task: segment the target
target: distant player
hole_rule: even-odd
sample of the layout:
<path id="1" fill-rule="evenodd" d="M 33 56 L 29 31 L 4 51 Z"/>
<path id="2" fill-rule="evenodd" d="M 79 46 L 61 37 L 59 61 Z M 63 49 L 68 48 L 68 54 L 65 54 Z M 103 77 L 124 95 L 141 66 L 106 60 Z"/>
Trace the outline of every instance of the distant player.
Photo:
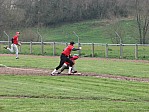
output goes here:
<path id="1" fill-rule="evenodd" d="M 69 57 L 70 59 L 71 61 L 72 59 L 73 64 L 72 68 L 71 73 L 77 73 L 77 71 L 75 69 L 75 60 L 76 60 L 80 57 L 76 54 L 74 54 L 74 55 Z M 69 67 L 70 63 L 66 62 L 65 62 L 61 68 L 59 73 L 58 71 L 58 75 L 59 74 L 65 70 L 65 69 L 69 69 Z"/>
<path id="2" fill-rule="evenodd" d="M 13 37 L 11 41 L 12 41 L 11 48 L 10 48 L 7 46 L 4 47 L 4 48 L 9 50 L 11 52 L 15 52 L 16 54 L 16 59 L 19 59 L 18 53 L 18 49 L 17 45 L 21 46 L 19 45 L 21 45 L 18 41 L 18 40 L 20 33 L 21 32 L 16 32 L 16 35 L 14 36 Z"/>
<path id="3" fill-rule="evenodd" d="M 51 75 L 55 75 L 53 74 L 56 73 L 58 69 L 60 69 L 63 65 L 66 61 L 67 62 L 70 63 L 69 70 L 68 69 L 68 74 L 71 74 L 72 67 L 74 63 L 73 64 L 72 60 L 69 59 L 69 55 L 71 54 L 71 51 L 81 50 L 81 46 L 79 49 L 74 48 L 74 44 L 76 44 L 72 41 L 73 42 L 69 42 L 71 43 L 65 48 L 61 54 L 60 58 L 60 62 L 58 66 L 55 68 L 51 74 Z"/>

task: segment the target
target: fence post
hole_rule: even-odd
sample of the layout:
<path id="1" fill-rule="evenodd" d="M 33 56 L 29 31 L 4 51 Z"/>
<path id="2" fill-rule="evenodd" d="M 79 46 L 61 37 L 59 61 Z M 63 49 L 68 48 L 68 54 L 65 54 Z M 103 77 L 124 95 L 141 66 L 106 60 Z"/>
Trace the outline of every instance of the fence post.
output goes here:
<path id="1" fill-rule="evenodd" d="M 4 31 L 5 34 L 8 38 L 8 43 L 9 49 L 11 46 L 11 41 L 10 43 L 11 40 L 9 35 Z"/>
<path id="2" fill-rule="evenodd" d="M 108 44 L 106 44 L 105 47 L 105 57 L 108 58 Z"/>
<path id="3" fill-rule="evenodd" d="M 67 48 L 68 44 L 66 41 L 66 46 Z"/>
<path id="4" fill-rule="evenodd" d="M 92 43 L 92 57 L 94 57 L 94 43 Z"/>
<path id="5" fill-rule="evenodd" d="M 32 54 L 32 40 L 30 43 L 30 54 Z"/>
<path id="6" fill-rule="evenodd" d="M 135 59 L 138 59 L 138 45 L 136 43 L 135 48 Z"/>
<path id="7" fill-rule="evenodd" d="M 81 50 L 78 50 L 78 53 L 80 57 L 81 55 Z M 81 47 L 81 43 L 78 43 L 78 48 L 80 48 Z"/>
<path id="8" fill-rule="evenodd" d="M 54 57 L 56 53 L 56 49 L 55 42 L 53 42 L 53 55 Z"/>
<path id="9" fill-rule="evenodd" d="M 19 51 L 21 54 L 22 50 L 22 45 L 20 45 L 19 47 Z"/>
<path id="10" fill-rule="evenodd" d="M 44 48 L 44 44 L 42 40 L 41 43 L 41 52 L 43 56 Z"/>
<path id="11" fill-rule="evenodd" d="M 122 60 L 123 56 L 123 46 L 124 45 L 120 44 L 120 57 Z"/>

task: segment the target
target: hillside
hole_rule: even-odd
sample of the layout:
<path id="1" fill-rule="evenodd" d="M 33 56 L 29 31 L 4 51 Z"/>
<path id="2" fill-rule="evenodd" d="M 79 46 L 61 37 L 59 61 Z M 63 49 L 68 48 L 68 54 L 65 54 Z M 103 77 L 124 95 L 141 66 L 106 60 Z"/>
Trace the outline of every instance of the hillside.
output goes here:
<path id="1" fill-rule="evenodd" d="M 116 20 L 112 21 L 108 20 L 91 20 L 73 23 L 68 23 L 50 26 L 48 27 L 43 27 L 39 28 L 39 32 L 42 37 L 43 37 L 43 41 L 47 41 L 64 42 L 74 41 L 77 42 L 78 40 L 77 36 L 73 33 L 74 30 L 79 37 L 81 43 L 119 43 L 119 39 L 120 38 L 116 37 L 115 30 L 121 36 L 123 43 L 127 44 L 130 43 L 137 43 L 138 32 L 137 29 L 136 25 L 137 25 L 133 19 L 122 19 L 120 20 Z M 20 40 L 23 41 L 40 41 L 39 35 L 37 33 L 37 28 L 34 27 L 34 28 L 23 29 L 19 30 L 21 33 Z M 13 35 L 16 30 L 15 31 L 11 31 L 10 36 L 14 36 Z M 7 38 L 4 39 L 7 40 Z"/>
<path id="2" fill-rule="evenodd" d="M 66 42 L 72 41 L 70 40 L 76 41 L 78 40 L 76 36 L 74 35 L 73 31 L 75 31 L 79 37 L 81 42 L 85 42 L 103 43 L 119 43 L 119 39 L 117 38 L 116 37 L 115 31 L 118 32 L 121 37 L 123 41 L 123 43 L 136 43 L 137 41 L 138 40 L 133 37 L 137 37 L 137 29 L 135 26 L 136 24 L 134 20 L 122 19 L 124 20 L 117 20 L 113 21 L 107 20 L 95 20 L 85 21 L 77 23 L 68 24 L 64 24 L 57 26 L 53 26 L 45 28 L 41 28 L 39 31 L 43 37 L 43 40 L 46 41 Z"/>

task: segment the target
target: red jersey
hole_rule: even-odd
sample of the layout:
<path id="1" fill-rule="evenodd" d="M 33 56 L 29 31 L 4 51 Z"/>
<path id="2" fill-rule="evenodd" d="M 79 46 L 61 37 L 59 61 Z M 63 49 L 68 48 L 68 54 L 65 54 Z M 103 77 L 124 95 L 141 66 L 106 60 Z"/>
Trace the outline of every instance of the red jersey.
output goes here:
<path id="1" fill-rule="evenodd" d="M 73 45 L 69 45 L 64 49 L 65 50 L 61 53 L 67 56 L 69 56 L 71 52 L 74 47 Z"/>
<path id="2" fill-rule="evenodd" d="M 18 36 L 16 34 L 13 38 L 13 44 L 16 44 L 17 46 L 18 42 Z"/>
<path id="3" fill-rule="evenodd" d="M 75 64 L 75 60 L 76 60 L 80 57 L 78 56 L 74 56 L 69 59 L 72 60 L 73 63 Z M 66 61 L 65 64 L 69 65 L 68 61 L 67 63 Z"/>

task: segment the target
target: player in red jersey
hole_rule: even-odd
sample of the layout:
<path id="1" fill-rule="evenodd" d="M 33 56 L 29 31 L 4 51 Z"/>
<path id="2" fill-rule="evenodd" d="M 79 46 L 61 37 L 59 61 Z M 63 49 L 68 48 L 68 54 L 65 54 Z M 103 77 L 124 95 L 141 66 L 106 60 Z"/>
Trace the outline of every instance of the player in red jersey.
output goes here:
<path id="1" fill-rule="evenodd" d="M 77 71 L 75 69 L 75 59 L 76 61 L 79 57 L 78 54 L 74 54 L 73 56 L 69 56 L 70 60 L 72 60 L 73 64 L 72 68 L 71 73 L 77 73 Z M 60 73 L 64 71 L 64 69 L 69 69 L 69 65 L 71 65 L 67 62 L 65 62 L 61 68 L 59 73 L 58 71 L 58 74 L 62 74 Z"/>
<path id="2" fill-rule="evenodd" d="M 70 64 L 69 67 L 68 74 L 71 74 L 71 71 L 73 64 L 72 60 L 70 60 L 69 56 L 71 53 L 71 51 L 81 50 L 81 46 L 79 49 L 74 48 L 74 44 L 76 44 L 72 41 L 73 42 L 69 42 L 71 43 L 65 48 L 61 54 L 60 58 L 60 62 L 58 66 L 55 68 L 51 74 L 51 75 L 55 75 L 53 74 L 56 73 L 57 70 L 62 67 L 65 62 L 68 62 Z"/>
<path id="3" fill-rule="evenodd" d="M 22 45 L 18 42 L 18 38 L 20 34 L 20 32 L 16 32 L 16 35 L 14 36 L 13 37 L 11 40 L 12 41 L 11 48 L 10 48 L 7 46 L 3 48 L 10 50 L 8 51 L 13 52 L 15 51 L 16 55 L 16 59 L 19 59 L 18 54 L 18 49 L 17 45 L 21 46 L 19 45 Z"/>

